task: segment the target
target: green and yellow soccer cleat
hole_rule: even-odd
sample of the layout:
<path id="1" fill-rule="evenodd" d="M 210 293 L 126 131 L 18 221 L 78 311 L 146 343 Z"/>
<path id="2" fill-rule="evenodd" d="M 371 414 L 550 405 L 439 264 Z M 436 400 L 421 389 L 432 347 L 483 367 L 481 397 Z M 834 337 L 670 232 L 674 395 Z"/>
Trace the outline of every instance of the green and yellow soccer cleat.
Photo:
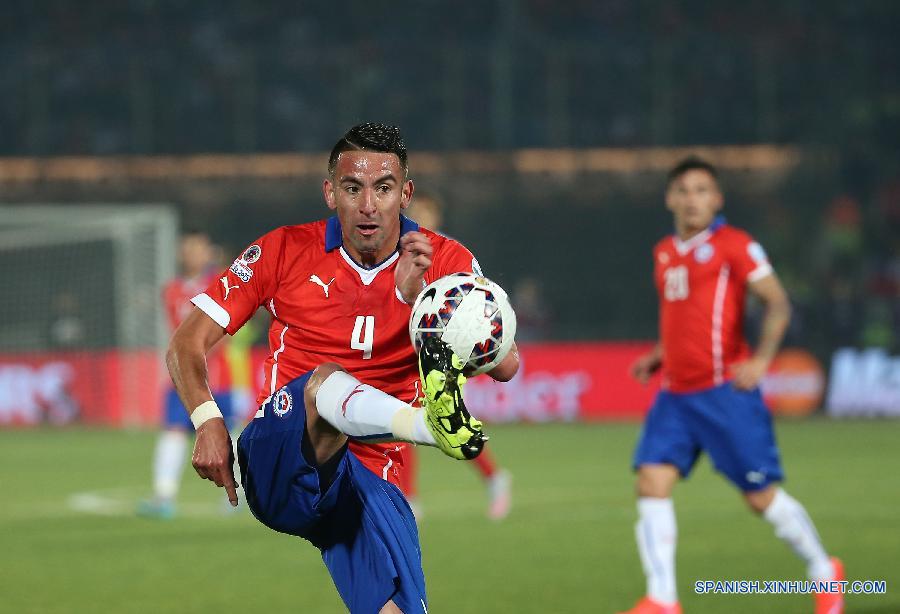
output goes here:
<path id="1" fill-rule="evenodd" d="M 426 423 L 441 450 L 450 457 L 460 460 L 472 460 L 480 454 L 488 437 L 483 434 L 481 422 L 471 416 L 465 406 L 462 395 L 462 388 L 467 378 L 462 374 L 463 363 L 453 352 L 449 346 L 436 337 L 425 338 L 419 354 L 419 368 L 424 396 L 422 403 L 426 416 Z"/>

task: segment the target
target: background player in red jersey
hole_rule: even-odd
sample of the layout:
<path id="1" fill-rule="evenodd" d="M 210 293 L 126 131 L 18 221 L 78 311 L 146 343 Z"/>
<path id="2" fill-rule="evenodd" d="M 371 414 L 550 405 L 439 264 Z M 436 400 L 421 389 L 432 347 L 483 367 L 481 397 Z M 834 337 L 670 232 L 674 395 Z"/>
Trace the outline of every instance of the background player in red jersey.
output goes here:
<path id="1" fill-rule="evenodd" d="M 494 520 L 500 520 L 508 516 L 512 503 L 512 476 L 507 470 L 499 466 L 487 445 L 479 456 L 472 460 L 471 466 L 478 472 L 487 488 L 488 498 L 487 516 Z M 434 194 L 420 192 L 416 196 L 412 209 L 411 217 L 424 227 L 439 233 L 443 223 L 443 205 Z M 417 494 L 418 465 L 417 452 L 413 446 L 406 446 L 404 453 L 404 471 L 401 475 L 402 480 L 400 485 L 417 517 L 421 518 L 422 510 Z"/>
<path id="2" fill-rule="evenodd" d="M 149 517 L 170 518 L 176 514 L 176 501 L 187 456 L 188 439 L 193 427 L 175 389 L 171 388 L 166 393 L 164 401 L 163 429 L 155 447 L 152 467 L 153 498 L 138 503 L 138 514 Z M 167 283 L 161 292 L 169 326 L 173 332 L 194 308 L 189 300 L 213 282 L 219 265 L 216 261 L 216 248 L 206 233 L 193 230 L 183 233 L 179 247 L 180 275 Z M 243 356 L 217 349 L 208 359 L 210 389 L 231 420 L 234 406 L 232 368 L 239 362 L 249 362 L 245 351 Z M 248 366 L 240 364 L 240 370 L 249 377 Z M 240 388 L 246 389 L 248 382 Z"/>
<path id="3" fill-rule="evenodd" d="M 323 193 L 327 206 L 337 215 L 326 220 L 276 229 L 252 243 L 220 278 L 191 300 L 197 307 L 173 335 L 166 360 L 172 377 L 198 431 L 192 462 L 199 475 L 223 487 L 236 504 L 230 437 L 207 385 L 206 353 L 226 334 L 235 334 L 261 305 L 270 313 L 269 356 L 265 363 L 266 384 L 259 394 L 260 409 L 239 438 L 238 454 L 247 503 L 256 517 L 270 528 L 307 539 L 319 548 L 344 603 L 352 612 L 426 612 L 427 606 L 417 529 L 411 511 L 398 486 L 404 441 L 436 446 L 455 459 L 476 457 L 484 441 L 480 423 L 469 416 L 462 401 L 462 363 L 436 339 L 428 339 L 418 359 L 407 336 L 411 305 L 424 285 L 447 274 L 478 268 L 472 254 L 457 242 L 427 230 L 400 214 L 409 204 L 415 187 L 408 177 L 406 149 L 397 127 L 364 123 L 349 130 L 332 149 Z M 519 366 L 515 348 L 490 374 L 498 380 L 510 380 Z M 410 405 L 422 394 L 424 411 Z"/>
<path id="4" fill-rule="evenodd" d="M 778 348 L 790 319 L 790 303 L 761 246 L 744 232 L 727 224 L 717 215 L 723 203 L 715 168 L 701 159 L 689 158 L 670 171 L 665 203 L 674 216 L 675 234 L 660 241 L 654 249 L 655 282 L 660 300 L 660 343 L 633 365 L 633 375 L 643 382 L 662 367 L 665 384 L 647 418 L 635 454 L 639 519 L 636 526 L 637 545 L 647 580 L 647 595 L 629 612 L 639 614 L 680 612 L 675 579 L 676 521 L 670 492 L 680 477 L 687 477 L 702 450 L 709 455 L 716 469 L 741 490 L 748 506 L 772 524 L 777 534 L 807 563 L 807 574 L 811 580 L 843 579 L 842 562 L 827 555 L 804 507 L 777 485 L 783 478 L 769 412 L 763 403 L 758 386 Z M 765 307 L 759 342 L 751 355 L 742 331 L 747 291 L 760 299 Z M 816 594 L 816 613 L 838 614 L 843 608 L 840 594 Z"/>

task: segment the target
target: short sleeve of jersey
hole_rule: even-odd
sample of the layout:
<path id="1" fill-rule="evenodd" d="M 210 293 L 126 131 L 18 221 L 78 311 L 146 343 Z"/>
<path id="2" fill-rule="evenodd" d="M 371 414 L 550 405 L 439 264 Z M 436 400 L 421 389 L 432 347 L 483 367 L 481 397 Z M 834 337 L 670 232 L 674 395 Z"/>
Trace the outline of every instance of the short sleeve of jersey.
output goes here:
<path id="1" fill-rule="evenodd" d="M 191 302 L 219 324 L 231 336 L 245 324 L 261 305 L 274 295 L 280 273 L 285 239 L 284 228 L 279 228 L 264 235 L 246 248 L 220 277 L 214 280 L 204 292 L 192 298 Z"/>
<path id="2" fill-rule="evenodd" d="M 738 279 L 751 283 L 763 278 L 772 273 L 773 269 L 762 246 L 749 235 L 742 232 L 735 232 L 729 239 L 729 262 Z"/>
<path id="3" fill-rule="evenodd" d="M 460 272 L 471 272 L 477 275 L 483 275 L 479 263 L 470 251 L 457 241 L 444 238 L 433 262 L 433 266 L 426 276 L 426 282 L 429 283 L 449 274 Z"/>

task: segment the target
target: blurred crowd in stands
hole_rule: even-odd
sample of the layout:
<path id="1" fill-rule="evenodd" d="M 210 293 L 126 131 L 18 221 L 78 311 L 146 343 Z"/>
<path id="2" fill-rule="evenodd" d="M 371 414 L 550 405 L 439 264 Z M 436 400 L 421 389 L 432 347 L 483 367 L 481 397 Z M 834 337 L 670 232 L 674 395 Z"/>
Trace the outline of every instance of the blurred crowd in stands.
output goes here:
<path id="1" fill-rule="evenodd" d="M 883 128 L 898 126 L 900 4 L 889 2 L 848 3 L 837 0 L 748 3 L 510 0 L 475 2 L 428 0 L 394 3 L 388 17 L 363 0 L 349 0 L 340 4 L 241 0 L 207 3 L 172 0 L 130 0 L 114 3 L 75 3 L 60 1 L 9 4 L 0 27 L 0 88 L 8 94 L 0 108 L 0 154 L 80 154 L 318 150 L 331 141 L 333 128 L 374 113 L 405 126 L 416 149 L 624 145 L 698 143 L 891 141 Z"/>

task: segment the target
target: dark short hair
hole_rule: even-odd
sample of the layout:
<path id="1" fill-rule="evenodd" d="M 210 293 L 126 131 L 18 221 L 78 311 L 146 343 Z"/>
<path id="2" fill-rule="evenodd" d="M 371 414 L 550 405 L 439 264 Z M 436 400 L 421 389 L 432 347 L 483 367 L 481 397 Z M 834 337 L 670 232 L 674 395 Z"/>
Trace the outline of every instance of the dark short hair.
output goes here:
<path id="1" fill-rule="evenodd" d="M 398 156 L 404 173 L 408 173 L 407 150 L 402 136 L 399 127 L 380 123 L 373 123 L 369 122 L 357 125 L 347 131 L 331 150 L 328 166 L 328 173 L 333 176 L 339 155 L 347 151 L 374 151 L 394 154 Z"/>
<path id="2" fill-rule="evenodd" d="M 667 186 L 671 185 L 671 183 L 691 170 L 702 170 L 708 172 L 712 177 L 718 181 L 718 171 L 711 163 L 697 156 L 691 156 L 682 160 L 674 167 L 669 172 L 667 178 Z"/>
<path id="3" fill-rule="evenodd" d="M 199 236 L 204 238 L 208 240 L 210 239 L 209 233 L 201 227 L 192 226 L 188 226 L 183 228 L 181 232 L 181 237 L 195 236 Z"/>

